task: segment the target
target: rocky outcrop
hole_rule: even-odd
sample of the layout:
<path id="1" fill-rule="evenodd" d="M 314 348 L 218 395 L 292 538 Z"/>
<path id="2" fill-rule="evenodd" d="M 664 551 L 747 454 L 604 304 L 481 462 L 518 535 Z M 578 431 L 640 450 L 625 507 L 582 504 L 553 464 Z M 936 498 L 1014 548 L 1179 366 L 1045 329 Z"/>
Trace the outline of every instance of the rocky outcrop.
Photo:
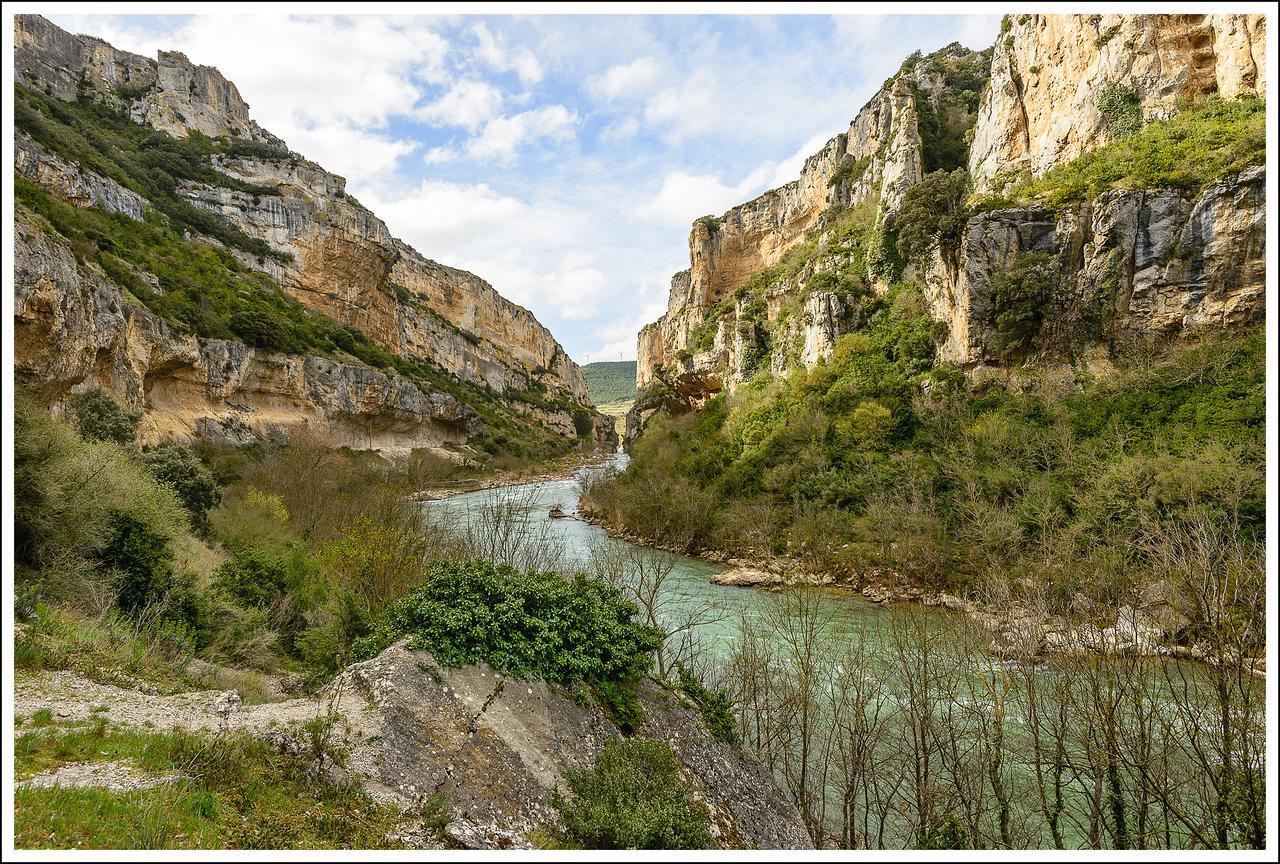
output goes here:
<path id="1" fill-rule="evenodd" d="M 19 132 L 15 136 L 15 171 L 20 175 L 45 188 L 77 207 L 98 207 L 110 213 L 118 213 L 141 221 L 146 201 L 141 196 L 110 179 L 59 158 L 28 136 Z"/>
<path id="2" fill-rule="evenodd" d="M 243 265 L 266 272 L 302 304 L 361 331 L 396 356 L 440 367 L 471 386 L 513 396 L 509 406 L 567 438 L 578 436 L 573 414 L 590 404 L 584 377 L 549 331 L 529 311 L 503 298 L 492 286 L 475 275 L 433 262 L 393 236 L 384 223 L 345 191 L 345 180 L 287 150 L 281 141 L 256 125 L 234 85 L 212 68 L 193 65 L 181 54 L 161 51 L 155 61 L 115 49 L 98 39 L 66 33 L 38 15 L 15 16 L 15 64 L 19 82 L 62 99 L 76 99 L 86 92 L 127 112 L 131 119 L 176 137 L 194 134 L 254 141 L 260 145 L 210 157 L 213 168 L 229 177 L 227 185 L 186 182 L 177 190 L 188 202 L 219 217 L 280 254 L 259 256 L 232 250 Z M 134 192 L 58 156 L 43 144 L 19 133 L 14 166 L 20 174 L 76 206 L 95 206 L 140 220 L 148 202 Z M 39 355 L 60 346 L 28 341 L 21 363 L 31 371 L 61 360 Z M 559 407 L 549 410 L 522 400 L 529 393 L 546 392 Z M 589 412 L 604 435 L 610 425 Z M 387 423 L 402 426 L 400 413 Z"/>
<path id="3" fill-rule="evenodd" d="M 376 758 L 366 760 L 358 750 L 352 751 L 352 762 L 369 770 L 366 786 L 375 797 L 408 807 L 440 792 L 450 801 L 455 819 L 524 835 L 553 821 L 552 790 L 565 787 L 564 771 L 591 767 L 605 743 L 621 734 L 593 703 L 583 705 L 561 686 L 513 679 L 483 665 L 451 669 L 438 667 L 429 655 L 394 646 L 374 659 L 351 667 L 334 685 L 361 702 L 346 709 L 363 717 L 376 737 Z M 669 744 L 681 763 L 684 782 L 710 815 L 717 845 L 729 848 L 812 848 L 797 810 L 780 792 L 766 769 L 740 749 L 711 737 L 695 709 L 675 693 L 647 680 L 637 690 L 645 718 L 635 734 Z"/>
<path id="4" fill-rule="evenodd" d="M 1206 328 L 1237 327 L 1261 321 L 1265 312 L 1265 168 L 1257 167 L 1215 183 L 1193 198 L 1173 190 L 1116 190 L 1085 204 L 1053 214 L 1037 208 L 1000 210 L 971 219 L 956 252 L 936 252 L 921 280 L 936 318 L 948 325 L 948 335 L 939 352 L 944 361 L 970 369 L 1000 359 L 993 355 L 994 315 L 991 280 L 1009 269 L 1022 255 L 1044 254 L 1054 289 L 1042 299 L 1043 323 L 1035 344 L 1059 354 L 1091 341 L 1139 336 L 1175 336 Z"/>
<path id="5" fill-rule="evenodd" d="M 691 268 L 673 277 L 666 314 L 638 334 L 638 382 L 681 386 L 697 377 L 731 391 L 762 367 L 779 374 L 796 364 L 811 366 L 830 354 L 837 338 L 861 325 L 859 306 L 820 275 L 850 271 L 857 263 L 840 244 L 828 244 L 828 227 L 847 207 L 874 205 L 876 230 L 889 224 L 905 190 L 938 165 L 940 125 L 953 124 L 941 144 L 958 145 L 982 192 L 1019 176 L 1040 173 L 1114 141 L 1122 124 L 1167 117 L 1187 98 L 1264 93 L 1265 18 L 1260 15 L 1007 15 L 995 48 L 980 56 L 953 46 L 928 57 L 913 57 L 859 113 L 849 128 L 807 161 L 801 179 L 727 212 L 721 219 L 700 219 L 690 236 Z M 1036 312 L 1043 319 L 1029 360 L 1073 354 L 1086 343 L 1140 336 L 1188 334 L 1203 328 L 1248 325 L 1263 316 L 1265 270 L 1263 168 L 1224 178 L 1196 196 L 1174 190 L 1117 190 L 1054 214 L 1039 208 L 1003 209 L 973 217 L 955 247 L 936 251 L 927 266 L 911 265 L 905 275 L 922 284 L 933 317 L 947 326 L 940 359 L 972 371 L 1006 360 L 993 352 L 992 280 L 1028 253 L 1047 256 L 1053 287 Z M 989 81 L 978 104 L 967 147 L 956 136 L 956 90 L 978 80 L 964 65 L 966 56 L 989 58 Z M 748 294 L 738 289 L 803 241 L 817 249 L 798 270 Z M 873 291 L 883 291 L 882 276 L 864 263 L 859 274 Z M 644 401 L 639 399 L 628 435 L 639 434 Z"/>
<path id="6" fill-rule="evenodd" d="M 956 44 L 904 66 L 855 116 L 847 130 L 834 137 L 817 153 L 806 160 L 799 179 L 729 210 L 720 217 L 703 217 L 695 222 L 689 237 L 690 268 L 673 276 L 666 314 L 640 331 L 637 353 L 637 385 L 642 386 L 653 380 L 656 366 L 673 366 L 679 353 L 689 349 L 691 335 L 702 322 L 707 310 L 728 298 L 754 274 L 777 263 L 787 251 L 810 237 L 824 213 L 877 199 L 884 215 L 895 213 L 907 189 L 921 179 L 924 169 L 917 105 L 939 105 L 950 95 L 945 63 L 972 62 L 981 56 Z"/>
<path id="7" fill-rule="evenodd" d="M 44 709 L 70 721 L 101 717 L 125 727 L 244 733 L 309 762 L 311 770 L 336 782 L 357 782 L 377 803 L 393 805 L 403 812 L 411 845 L 439 848 L 533 848 L 528 835 L 555 822 L 554 791 L 567 792 L 566 771 L 591 768 L 606 742 L 622 735 L 591 698 L 583 699 L 563 686 L 512 678 L 485 665 L 443 668 L 429 654 L 398 645 L 345 670 L 313 697 L 244 706 L 235 691 L 202 691 L 165 695 L 91 681 L 67 670 L 20 676 L 14 687 L 13 710 L 28 716 Z M 696 708 L 679 693 L 646 679 L 636 689 L 645 717 L 634 734 L 669 744 L 680 764 L 681 780 L 709 816 L 715 845 L 721 848 L 802 849 L 813 848 L 799 812 L 762 765 L 740 748 L 711 737 Z M 421 807 L 433 799 L 444 802 L 448 820 L 442 837 L 421 837 Z M 342 748 L 348 757 L 339 765 L 302 728 L 307 722 L 321 726 L 330 747 Z"/>
<path id="8" fill-rule="evenodd" d="M 1168 117 L 1183 100 L 1214 93 L 1229 98 L 1252 92 L 1265 93 L 1266 20 L 1263 14 L 1179 15 L 1009 15 L 993 53 L 990 83 L 980 107 L 969 158 L 970 171 L 981 188 L 992 185 L 997 175 L 1012 177 L 1026 171 L 1035 176 L 1113 141 L 1118 109 L 1130 102 L 1144 119 Z"/>
<path id="9" fill-rule="evenodd" d="M 242 443 L 261 438 L 284 438 L 299 428 L 313 429 L 338 445 L 394 451 L 463 441 L 479 427 L 474 411 L 448 394 L 427 392 L 402 377 L 315 356 L 272 354 L 252 349 L 239 342 L 179 335 L 163 320 L 122 295 L 118 288 L 100 274 L 78 265 L 67 246 L 21 218 L 15 224 L 15 379 L 58 412 L 72 394 L 100 385 L 143 414 L 138 436 L 143 443 L 200 438 Z"/>

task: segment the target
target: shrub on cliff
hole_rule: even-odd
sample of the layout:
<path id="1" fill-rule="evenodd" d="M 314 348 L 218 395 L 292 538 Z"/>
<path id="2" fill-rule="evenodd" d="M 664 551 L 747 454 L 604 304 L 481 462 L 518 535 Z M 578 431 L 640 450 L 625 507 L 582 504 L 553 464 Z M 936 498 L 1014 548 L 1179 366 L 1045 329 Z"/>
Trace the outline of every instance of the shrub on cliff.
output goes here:
<path id="1" fill-rule="evenodd" d="M 705 849 L 712 845 L 707 813 L 692 798 L 679 777 L 679 764 L 671 748 L 663 743 L 646 739 L 610 740 L 604 747 L 591 770 L 569 771 L 566 778 L 573 797 L 567 797 L 557 791 L 554 797 L 561 824 L 560 840 L 566 844 L 588 849 Z"/>
<path id="2" fill-rule="evenodd" d="M 70 406 L 77 430 L 83 438 L 93 441 L 109 441 L 121 444 L 129 444 L 133 442 L 141 415 L 127 409 L 101 389 L 97 388 L 77 395 L 70 400 Z"/>
<path id="3" fill-rule="evenodd" d="M 636 621 L 637 607 L 624 599 L 621 592 L 603 582 L 580 574 L 570 578 L 551 572 L 525 571 L 481 561 L 439 561 L 427 566 L 422 585 L 390 609 L 371 635 L 357 642 L 352 653 L 359 660 L 371 658 L 405 634 L 410 636 L 412 647 L 429 651 L 446 667 L 482 662 L 521 678 L 543 678 L 563 684 L 629 680 L 649 670 L 652 653 L 661 646 L 662 632 Z"/>
<path id="4" fill-rule="evenodd" d="M 957 242 L 970 213 L 965 203 L 970 186 L 967 170 L 960 168 L 953 171 L 935 171 L 907 190 L 893 224 L 897 237 L 897 249 L 905 261 L 924 262 L 936 247 L 951 248 Z"/>

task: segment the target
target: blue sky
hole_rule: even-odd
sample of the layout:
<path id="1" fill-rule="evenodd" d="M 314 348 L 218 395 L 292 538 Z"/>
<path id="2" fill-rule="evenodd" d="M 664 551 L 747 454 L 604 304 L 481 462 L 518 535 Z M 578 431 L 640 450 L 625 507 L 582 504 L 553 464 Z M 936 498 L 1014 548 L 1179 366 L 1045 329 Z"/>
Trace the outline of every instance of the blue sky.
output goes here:
<path id="1" fill-rule="evenodd" d="M 235 82 L 257 121 L 306 156 L 348 179 L 348 190 L 387 222 L 392 231 L 430 258 L 475 272 L 539 316 L 578 362 L 634 357 L 636 331 L 663 312 L 670 275 L 687 266 L 688 225 L 700 215 L 719 212 L 797 177 L 804 159 L 837 133 L 915 48 L 928 52 L 955 40 L 977 50 L 993 43 L 1000 23 L 995 15 L 581 16 L 172 16 L 52 14 L 50 19 L 72 31 L 100 36 L 118 47 L 153 57 L 157 49 L 181 50 L 194 62 L 216 67 Z"/>

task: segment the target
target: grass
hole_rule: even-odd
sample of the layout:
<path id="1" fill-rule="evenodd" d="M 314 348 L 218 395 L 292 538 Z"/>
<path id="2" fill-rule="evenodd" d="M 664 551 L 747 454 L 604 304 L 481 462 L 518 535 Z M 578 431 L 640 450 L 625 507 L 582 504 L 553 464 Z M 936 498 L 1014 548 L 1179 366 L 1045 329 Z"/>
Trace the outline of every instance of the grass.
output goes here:
<path id="1" fill-rule="evenodd" d="M 71 762 L 101 762 L 128 759 L 142 771 L 156 775 L 181 775 L 185 778 L 146 790 L 123 792 L 86 788 L 17 789 L 15 797 L 15 845 L 19 848 L 194 848 L 266 849 L 279 848 L 396 848 L 389 836 L 401 816 L 396 809 L 375 804 L 361 791 L 312 776 L 306 758 L 283 755 L 245 736 L 210 736 L 179 731 L 147 732 L 111 726 L 100 719 L 86 726 L 68 724 L 22 735 L 15 744 L 15 777 L 26 778 Z"/>
<path id="2" fill-rule="evenodd" d="M 1053 209 L 1092 199 L 1111 189 L 1139 189 L 1178 188 L 1194 195 L 1225 176 L 1265 162 L 1266 144 L 1266 103 L 1263 97 L 1247 96 L 1228 101 L 1215 96 L 1180 111 L 1167 120 L 1153 122 L 1115 142 L 1053 169 L 1038 179 L 1026 181 L 1014 187 L 1005 198 L 1019 203 L 1039 203 Z"/>
<path id="3" fill-rule="evenodd" d="M 25 670 L 71 670 L 93 681 L 110 684 L 132 684 L 139 681 L 152 685 L 162 692 L 171 693 L 189 689 L 192 683 L 183 670 L 188 659 L 185 654 L 144 635 L 123 617 L 113 614 L 92 618 L 68 609 L 41 605 L 35 619 L 27 623 L 22 633 L 14 639 L 14 667 Z"/>

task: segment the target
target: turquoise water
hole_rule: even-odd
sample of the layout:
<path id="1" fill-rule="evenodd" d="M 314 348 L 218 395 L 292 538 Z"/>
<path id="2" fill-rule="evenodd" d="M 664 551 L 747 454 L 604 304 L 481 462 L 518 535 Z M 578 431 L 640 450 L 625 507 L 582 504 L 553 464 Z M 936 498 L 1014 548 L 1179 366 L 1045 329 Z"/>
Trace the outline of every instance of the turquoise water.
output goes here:
<path id="1" fill-rule="evenodd" d="M 604 547 L 642 548 L 626 540 L 609 536 L 604 529 L 578 516 L 579 480 L 584 472 L 599 471 L 609 467 L 625 468 L 629 457 L 619 452 L 606 463 L 581 469 L 574 478 L 467 492 L 425 504 L 448 522 L 474 520 L 500 500 L 519 500 L 528 533 L 542 542 L 555 545 L 562 556 L 561 570 L 586 570 L 593 550 Z M 709 581 L 712 575 L 725 569 L 723 565 L 687 556 L 675 556 L 673 571 L 663 586 L 663 610 L 668 624 L 686 621 L 692 612 L 707 620 L 694 628 L 701 646 L 721 655 L 737 637 L 743 628 L 759 621 L 773 595 L 757 589 L 717 585 Z M 885 618 L 885 609 L 851 595 L 832 592 L 827 597 L 835 612 L 833 630 L 838 634 L 853 636 L 863 630 L 876 631 Z M 567 518 L 553 518 L 548 515 L 552 507 L 560 507 Z"/>

